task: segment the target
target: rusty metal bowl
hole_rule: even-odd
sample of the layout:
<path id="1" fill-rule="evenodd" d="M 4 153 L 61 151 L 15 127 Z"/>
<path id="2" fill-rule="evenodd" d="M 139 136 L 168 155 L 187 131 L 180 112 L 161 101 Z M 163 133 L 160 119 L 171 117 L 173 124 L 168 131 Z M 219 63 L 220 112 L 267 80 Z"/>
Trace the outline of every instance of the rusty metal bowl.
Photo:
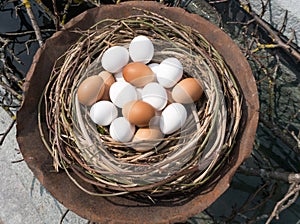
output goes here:
<path id="1" fill-rule="evenodd" d="M 237 45 L 220 29 L 197 15 L 193 15 L 179 8 L 171 8 L 155 2 L 128 2 L 117 5 L 108 5 L 86 11 L 69 22 L 63 31 L 59 31 L 46 41 L 45 45 L 37 51 L 30 69 L 26 77 L 24 88 L 24 100 L 22 106 L 17 115 L 17 139 L 24 158 L 27 164 L 37 178 L 54 197 L 65 206 L 79 215 L 91 221 L 103 223 L 169 223 L 182 222 L 210 206 L 230 185 L 231 179 L 238 167 L 251 153 L 258 122 L 258 95 L 255 81 L 249 65 Z M 189 200 L 171 205 L 161 204 L 150 205 L 123 197 L 96 197 L 88 194 L 81 190 L 70 180 L 65 172 L 53 173 L 52 159 L 41 139 L 38 124 L 38 106 L 41 95 L 57 59 L 73 44 L 77 41 L 80 36 L 70 31 L 76 29 L 86 30 L 100 20 L 107 18 L 123 18 L 141 12 L 134 9 L 135 7 L 156 13 L 174 21 L 190 27 L 200 32 L 220 54 L 233 73 L 242 93 L 244 98 L 242 106 L 243 113 L 240 130 L 231 156 L 225 168 L 219 171 L 217 180 L 208 187 L 202 187 Z M 93 189 L 93 186 L 78 180 L 87 189 Z"/>

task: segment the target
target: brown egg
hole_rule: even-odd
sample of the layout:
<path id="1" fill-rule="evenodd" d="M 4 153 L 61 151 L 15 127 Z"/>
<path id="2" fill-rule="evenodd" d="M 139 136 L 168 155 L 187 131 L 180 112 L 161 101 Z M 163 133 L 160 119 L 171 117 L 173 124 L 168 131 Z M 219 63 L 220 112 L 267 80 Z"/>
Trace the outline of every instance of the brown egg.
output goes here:
<path id="1" fill-rule="evenodd" d="M 94 75 L 96 76 L 91 76 L 87 78 L 80 84 L 78 89 L 77 92 L 79 102 L 84 105 L 89 106 L 100 100 L 103 95 L 104 91 L 104 83 L 103 79 L 99 76 L 98 76 Z"/>
<path id="2" fill-rule="evenodd" d="M 140 62 L 131 62 L 124 67 L 122 71 L 124 79 L 128 82 L 137 87 L 142 87 L 149 83 L 154 81 L 155 79 L 155 75 L 153 71 L 146 65 Z"/>
<path id="3" fill-rule="evenodd" d="M 110 86 L 116 81 L 113 75 L 107 71 L 103 71 L 99 73 L 99 76 L 103 79 L 104 83 L 104 92 L 102 98 L 102 100 L 110 100 L 109 93 Z"/>
<path id="4" fill-rule="evenodd" d="M 186 78 L 182 80 L 177 84 L 176 84 L 172 91 L 172 97 L 174 101 L 179 103 L 186 104 L 192 103 L 200 99 L 201 95 L 202 97 L 203 90 L 198 80 L 194 78 Z"/>
<path id="5" fill-rule="evenodd" d="M 140 127 L 144 127 L 149 125 L 149 120 L 150 122 L 151 118 L 155 116 L 155 109 L 149 104 L 143 101 L 139 100 L 135 100 L 127 103 L 123 106 L 122 111 L 123 116 L 132 124 L 136 125 Z"/>
<path id="6" fill-rule="evenodd" d="M 132 148 L 139 152 L 144 152 L 148 151 L 153 148 L 160 143 L 163 137 L 163 133 L 157 128 L 139 128 L 135 134 L 133 138 L 132 142 L 138 142 L 135 144 L 133 144 Z"/>

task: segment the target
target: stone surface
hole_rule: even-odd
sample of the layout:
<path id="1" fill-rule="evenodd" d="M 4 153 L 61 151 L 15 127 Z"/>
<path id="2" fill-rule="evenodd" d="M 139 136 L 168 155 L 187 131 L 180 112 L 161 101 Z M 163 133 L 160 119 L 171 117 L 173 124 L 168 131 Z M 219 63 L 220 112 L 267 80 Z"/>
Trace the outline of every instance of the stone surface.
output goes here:
<path id="1" fill-rule="evenodd" d="M 24 161 L 16 162 L 22 159 L 22 155 L 19 153 L 18 146 L 16 139 L 16 128 L 14 126 L 0 147 L 0 168 L 1 172 L 0 181 L 0 224 L 27 224 L 31 223 L 42 224 L 57 224 L 67 209 L 54 199 L 47 191 L 37 180 L 29 169 Z M 2 133 L 8 128 L 12 121 L 9 115 L 0 106 L 0 133 Z M 70 211 L 65 218 L 63 223 L 76 224 L 87 223 L 87 221 L 79 217 Z"/>
<path id="2" fill-rule="evenodd" d="M 274 27 L 277 29 L 281 28 L 284 21 L 284 18 L 286 10 L 288 11 L 286 27 L 283 32 L 285 36 L 289 38 L 292 37 L 293 30 L 295 31 L 296 39 L 295 37 L 294 41 L 299 47 L 300 29 L 300 1 L 298 0 L 271 0 L 269 4 L 267 5 L 266 12 L 263 17 L 264 20 L 268 22 Z M 253 10 L 258 14 L 260 14 L 262 7 L 261 2 L 263 1 L 259 0 L 251 0 L 249 1 Z M 262 2 L 266 2 L 265 0 Z"/>

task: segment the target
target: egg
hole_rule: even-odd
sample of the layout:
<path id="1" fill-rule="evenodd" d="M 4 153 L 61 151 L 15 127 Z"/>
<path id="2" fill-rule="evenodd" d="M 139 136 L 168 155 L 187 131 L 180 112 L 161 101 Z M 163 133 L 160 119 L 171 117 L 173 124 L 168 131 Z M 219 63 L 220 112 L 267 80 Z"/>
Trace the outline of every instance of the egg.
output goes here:
<path id="1" fill-rule="evenodd" d="M 136 88 L 137 95 L 137 99 L 140 100 L 142 99 L 142 92 L 143 88 Z"/>
<path id="2" fill-rule="evenodd" d="M 116 73 L 120 71 L 129 61 L 129 54 L 128 50 L 124 47 L 120 46 L 115 46 L 108 48 L 103 54 L 101 59 L 101 63 L 103 68 L 111 73 Z"/>
<path id="3" fill-rule="evenodd" d="M 163 137 L 163 134 L 159 129 L 155 128 L 139 128 L 136 132 L 132 140 L 133 143 L 137 143 L 132 145 L 132 148 L 139 152 L 146 152 L 158 145 L 161 141 Z"/>
<path id="4" fill-rule="evenodd" d="M 162 111 L 160 122 L 160 130 L 161 130 L 163 134 L 170 134 L 180 129 L 184 124 L 187 118 L 187 112 L 185 108 L 182 104 L 178 103 L 173 103 L 169 105 Z"/>
<path id="5" fill-rule="evenodd" d="M 121 70 L 120 72 L 116 73 L 114 73 L 114 77 L 117 82 L 126 82 L 123 76 L 123 74 Z"/>
<path id="6" fill-rule="evenodd" d="M 124 79 L 128 82 L 137 87 L 142 87 L 151 82 L 155 80 L 155 75 L 151 69 L 146 65 L 140 62 L 131 62 L 124 67 L 122 71 Z"/>
<path id="7" fill-rule="evenodd" d="M 132 61 L 136 62 L 140 62 L 146 64 L 151 61 L 154 54 L 154 48 L 153 44 L 149 38 L 145 36 L 140 35 L 132 39 L 132 40 L 129 45 L 129 54 Z"/>
<path id="8" fill-rule="evenodd" d="M 112 102 L 108 101 L 100 101 L 96 103 L 92 105 L 92 106 L 89 113 L 91 118 L 93 122 L 101 126 L 105 126 L 110 125 L 111 122 L 118 116 L 118 112 L 116 107 Z"/>
<path id="9" fill-rule="evenodd" d="M 160 127 L 161 111 L 156 111 L 155 116 L 150 119 L 149 124 L 149 128 L 160 128 Z"/>
<path id="10" fill-rule="evenodd" d="M 135 87 L 130 84 L 131 83 L 125 82 L 116 82 L 112 84 L 109 91 L 109 95 L 111 100 L 117 107 L 121 108 L 128 102 L 135 100 L 137 100 L 137 93 Z"/>
<path id="11" fill-rule="evenodd" d="M 170 103 L 175 103 L 175 102 L 172 96 L 172 89 L 174 88 L 168 88 L 166 89 L 168 100 L 167 105 L 172 104 Z"/>
<path id="12" fill-rule="evenodd" d="M 158 82 L 164 87 L 166 88 L 170 88 L 172 87 L 182 78 L 183 74 L 183 67 L 181 63 L 178 59 L 174 57 L 170 57 L 163 60 L 159 65 L 157 69 L 156 77 Z"/>
<path id="13" fill-rule="evenodd" d="M 122 117 L 119 117 L 112 121 L 112 122 L 109 128 L 109 131 L 111 138 L 118 142 L 129 142 L 133 138 L 135 131 L 135 126 L 129 123 L 129 122 L 126 118 Z"/>
<path id="14" fill-rule="evenodd" d="M 155 76 L 156 76 L 159 64 L 160 63 L 152 63 L 148 64 L 148 67 L 154 72 Z"/>
<path id="15" fill-rule="evenodd" d="M 100 76 L 89 76 L 91 77 L 87 77 L 79 86 L 77 92 L 78 99 L 80 103 L 87 106 L 91 106 L 93 104 L 97 101 L 100 100 L 103 95 L 105 86 L 104 81 Z"/>
<path id="16" fill-rule="evenodd" d="M 167 93 L 165 88 L 158 83 L 154 82 L 150 82 L 152 83 L 148 83 L 142 90 L 142 100 L 148 103 L 153 106 L 156 110 L 161 110 L 166 106 L 168 99 Z"/>
<path id="17" fill-rule="evenodd" d="M 186 104 L 192 103 L 198 100 L 199 100 L 203 93 L 203 90 L 198 80 L 194 78 L 186 78 L 182 80 L 177 84 L 176 84 L 172 91 L 172 96 L 173 100 L 179 103 Z"/>
<path id="18" fill-rule="evenodd" d="M 110 86 L 116 81 L 113 75 L 107 71 L 103 71 L 99 73 L 99 76 L 103 79 L 104 83 L 104 91 L 103 95 L 101 99 L 104 100 L 110 100 L 109 93 Z"/>
<path id="19" fill-rule="evenodd" d="M 132 124 L 136 125 L 140 127 L 144 127 L 149 125 L 149 121 L 155 116 L 155 109 L 149 104 L 145 102 L 140 100 L 135 100 L 137 101 L 133 101 L 126 103 L 122 109 L 122 113 L 125 118 Z"/>

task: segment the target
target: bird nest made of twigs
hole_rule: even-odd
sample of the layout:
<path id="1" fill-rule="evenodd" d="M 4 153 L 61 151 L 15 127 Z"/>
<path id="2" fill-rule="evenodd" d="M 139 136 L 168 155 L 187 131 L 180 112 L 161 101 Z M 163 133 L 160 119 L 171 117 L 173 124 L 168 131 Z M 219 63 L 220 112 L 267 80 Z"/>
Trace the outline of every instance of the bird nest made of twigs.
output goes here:
<path id="1" fill-rule="evenodd" d="M 219 54 L 199 32 L 154 13 L 145 12 L 141 15 L 134 15 L 120 19 L 105 19 L 100 21 L 88 30 L 77 30 L 81 37 L 63 56 L 58 59 L 40 101 L 38 114 L 45 113 L 48 129 L 47 133 L 40 127 L 40 132 L 44 143 L 52 156 L 56 170 L 62 167 L 78 187 L 90 194 L 102 196 L 120 195 L 129 193 L 139 195 L 145 192 L 152 197 L 163 195 L 174 192 L 189 192 L 211 180 L 220 169 L 226 164 L 238 132 L 241 115 L 242 96 L 229 68 Z M 78 101 L 76 94 L 79 85 L 87 77 L 99 74 L 103 69 L 100 62 L 102 55 L 109 47 L 117 45 L 127 47 L 130 41 L 138 35 L 147 36 L 153 43 L 155 52 L 151 62 L 159 63 L 167 57 L 175 57 L 182 63 L 184 72 L 183 76 L 196 78 L 201 84 L 204 94 L 197 102 L 185 106 L 188 112 L 187 120 L 180 130 L 164 136 L 158 145 L 150 141 L 120 143 L 113 140 L 109 134 L 107 127 L 94 124 L 89 117 L 89 106 L 81 105 Z M 133 150 L 133 144 L 155 145 L 150 151 L 140 152 Z M 98 191 L 94 192 L 84 188 L 73 175 L 97 187 Z"/>

